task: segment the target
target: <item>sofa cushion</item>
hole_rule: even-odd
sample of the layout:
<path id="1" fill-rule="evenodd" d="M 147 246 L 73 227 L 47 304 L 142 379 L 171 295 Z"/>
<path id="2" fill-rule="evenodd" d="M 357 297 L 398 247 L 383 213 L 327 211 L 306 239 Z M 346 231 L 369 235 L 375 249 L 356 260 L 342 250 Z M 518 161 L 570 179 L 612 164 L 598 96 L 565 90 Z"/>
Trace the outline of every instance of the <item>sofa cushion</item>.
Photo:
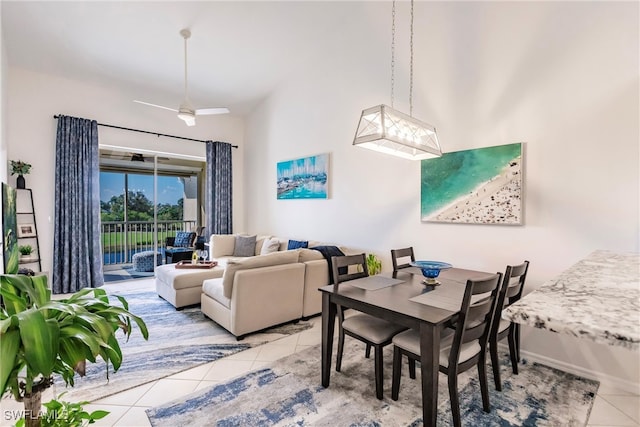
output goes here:
<path id="1" fill-rule="evenodd" d="M 269 238 L 264 240 L 263 244 L 259 253 L 259 255 L 265 255 L 271 253 L 278 252 L 280 247 L 280 243 L 279 239 L 275 238 Z"/>
<path id="2" fill-rule="evenodd" d="M 323 260 L 324 258 L 321 252 L 315 250 L 304 248 L 300 248 L 302 249 L 298 249 L 299 253 L 299 262 L 303 262 L 302 263 L 310 261 L 319 260 Z"/>
<path id="3" fill-rule="evenodd" d="M 307 241 L 289 240 L 288 243 L 287 250 L 291 250 L 301 248 L 308 248 L 308 246 L 309 242 Z"/>
<path id="4" fill-rule="evenodd" d="M 196 232 L 188 232 L 180 231 L 176 233 L 173 245 L 175 247 L 191 247 L 196 237 Z"/>
<path id="5" fill-rule="evenodd" d="M 235 244 L 233 254 L 233 256 L 238 257 L 250 257 L 255 255 L 256 239 L 257 235 L 249 236 L 244 236 L 236 235 L 235 238 Z"/>
<path id="6" fill-rule="evenodd" d="M 248 269 L 286 264 L 293 263 L 297 263 L 299 255 L 297 251 L 286 251 L 240 259 L 228 259 L 226 267 L 223 276 L 224 297 L 231 298 L 235 273 L 238 271 Z"/>
<path id="7" fill-rule="evenodd" d="M 219 265 L 210 269 L 176 269 L 174 264 L 166 264 L 156 267 L 156 281 L 162 282 L 167 286 L 172 288 L 177 291 L 184 289 L 196 287 L 201 288 L 204 280 L 222 277 L 224 272 L 224 265 Z"/>
<path id="8" fill-rule="evenodd" d="M 204 280 L 202 287 L 203 293 L 204 293 L 227 308 L 231 308 L 231 303 L 230 299 L 225 297 L 223 291 L 222 278 Z"/>
<path id="9" fill-rule="evenodd" d="M 210 239 L 210 245 L 211 257 L 214 259 L 218 257 L 227 256 L 232 256 L 234 252 L 235 244 L 235 235 L 231 234 L 223 235 L 221 234 L 219 235 L 213 234 Z"/>

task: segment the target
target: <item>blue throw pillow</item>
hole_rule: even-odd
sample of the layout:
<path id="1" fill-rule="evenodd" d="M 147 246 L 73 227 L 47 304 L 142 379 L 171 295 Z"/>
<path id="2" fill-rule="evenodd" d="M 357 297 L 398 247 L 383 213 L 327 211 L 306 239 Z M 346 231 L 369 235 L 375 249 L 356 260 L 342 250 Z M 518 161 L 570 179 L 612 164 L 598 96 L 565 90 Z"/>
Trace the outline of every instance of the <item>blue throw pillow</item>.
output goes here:
<path id="1" fill-rule="evenodd" d="M 174 247 L 191 247 L 192 243 L 196 237 L 196 233 L 194 232 L 177 232 L 175 238 L 174 243 Z"/>
<path id="2" fill-rule="evenodd" d="M 290 250 L 301 248 L 308 248 L 308 241 L 289 240 L 287 249 Z"/>

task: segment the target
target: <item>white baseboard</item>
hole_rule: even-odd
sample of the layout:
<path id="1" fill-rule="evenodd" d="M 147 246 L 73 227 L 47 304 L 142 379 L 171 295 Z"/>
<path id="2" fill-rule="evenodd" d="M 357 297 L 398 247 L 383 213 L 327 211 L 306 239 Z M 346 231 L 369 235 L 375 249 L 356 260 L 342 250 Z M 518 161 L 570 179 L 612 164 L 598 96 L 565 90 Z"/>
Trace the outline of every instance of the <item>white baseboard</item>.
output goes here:
<path id="1" fill-rule="evenodd" d="M 600 372 L 591 370 L 532 352 L 521 350 L 521 357 L 533 362 L 537 362 L 569 373 L 600 382 L 601 386 L 617 389 L 638 395 L 640 395 L 640 384 L 635 382 L 616 377 Z M 499 342 L 499 347 L 503 347 L 508 353 L 508 345 Z"/>

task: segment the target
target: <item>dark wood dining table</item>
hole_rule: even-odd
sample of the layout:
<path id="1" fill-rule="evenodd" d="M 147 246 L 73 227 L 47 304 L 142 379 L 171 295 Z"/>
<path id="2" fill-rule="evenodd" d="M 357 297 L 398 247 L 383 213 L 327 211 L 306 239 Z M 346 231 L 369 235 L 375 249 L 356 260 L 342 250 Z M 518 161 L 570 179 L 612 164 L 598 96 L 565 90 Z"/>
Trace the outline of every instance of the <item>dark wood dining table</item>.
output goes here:
<path id="1" fill-rule="evenodd" d="M 460 308 L 467 279 L 483 277 L 493 273 L 455 268 L 442 271 L 438 279 L 442 284 L 435 286 L 421 284 L 424 278 L 419 269 L 412 267 L 401 270 L 397 273 L 383 273 L 377 280 L 396 278 L 401 282 L 388 286 L 375 288 L 374 275 L 369 278 L 375 290 L 368 286 L 357 287 L 356 281 L 339 283 L 339 285 L 328 285 L 319 289 L 322 293 L 322 348 L 321 365 L 322 387 L 329 387 L 330 381 L 335 320 L 337 312 L 337 305 L 347 308 L 351 308 L 420 331 L 423 420 L 425 426 L 436 426 L 437 412 L 440 336 L 443 327 L 454 319 Z M 357 279 L 363 285 L 367 279 Z"/>

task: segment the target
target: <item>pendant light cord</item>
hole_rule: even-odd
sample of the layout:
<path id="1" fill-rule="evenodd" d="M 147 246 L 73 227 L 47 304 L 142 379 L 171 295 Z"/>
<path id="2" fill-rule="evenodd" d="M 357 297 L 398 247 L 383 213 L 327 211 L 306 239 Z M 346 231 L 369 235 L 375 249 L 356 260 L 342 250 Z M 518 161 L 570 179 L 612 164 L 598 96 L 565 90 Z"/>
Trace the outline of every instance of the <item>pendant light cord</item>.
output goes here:
<path id="1" fill-rule="evenodd" d="M 411 0 L 410 27 L 410 67 L 409 102 L 409 115 L 413 118 L 413 61 L 414 55 L 413 55 L 414 15 L 414 0 Z M 394 108 L 394 94 L 395 72 L 395 37 L 396 29 L 395 25 L 396 17 L 396 3 L 395 0 L 392 3 L 392 29 L 391 58 L 391 108 Z"/>
<path id="2" fill-rule="evenodd" d="M 414 0 L 411 0 L 411 13 L 410 36 L 410 79 L 409 102 L 410 106 L 409 115 L 413 118 L 413 99 L 412 95 L 413 91 L 413 36 L 414 32 L 413 28 L 414 18 Z"/>
<path id="3" fill-rule="evenodd" d="M 396 16 L 395 0 L 392 3 L 392 32 L 391 55 L 391 108 L 394 108 L 394 85 L 395 63 L 395 14 Z"/>

